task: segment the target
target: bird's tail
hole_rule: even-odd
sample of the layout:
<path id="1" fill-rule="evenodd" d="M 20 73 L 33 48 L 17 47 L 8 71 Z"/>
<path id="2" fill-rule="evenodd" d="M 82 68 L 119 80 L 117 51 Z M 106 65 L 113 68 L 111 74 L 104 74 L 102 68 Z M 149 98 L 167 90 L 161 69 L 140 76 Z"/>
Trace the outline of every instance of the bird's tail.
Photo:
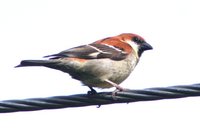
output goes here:
<path id="1" fill-rule="evenodd" d="M 44 66 L 48 67 L 54 64 L 55 66 L 56 61 L 50 60 L 22 60 L 24 61 L 20 61 L 22 62 L 18 65 L 14 67 L 19 67 L 34 66 Z"/>

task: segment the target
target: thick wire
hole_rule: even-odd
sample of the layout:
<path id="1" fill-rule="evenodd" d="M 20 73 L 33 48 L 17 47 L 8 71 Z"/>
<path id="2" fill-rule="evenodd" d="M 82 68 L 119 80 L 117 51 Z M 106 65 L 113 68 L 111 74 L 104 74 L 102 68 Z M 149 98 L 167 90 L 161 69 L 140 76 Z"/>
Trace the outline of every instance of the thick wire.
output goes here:
<path id="1" fill-rule="evenodd" d="M 156 100 L 167 99 L 180 98 L 185 97 L 200 96 L 200 84 L 195 84 L 191 85 L 184 85 L 176 86 L 164 87 L 148 88 L 141 90 L 129 90 L 121 92 L 117 92 L 116 96 L 113 99 L 112 92 L 104 92 L 98 93 L 94 95 L 80 94 L 68 96 L 59 96 L 44 98 L 36 98 L 20 100 L 8 100 L 0 101 L 0 113 L 16 112 L 23 111 L 33 111 L 37 110 L 56 109 L 60 108 L 79 107 L 93 105 L 102 106 L 100 105 L 119 103 L 125 103 L 141 101 L 147 101 Z"/>

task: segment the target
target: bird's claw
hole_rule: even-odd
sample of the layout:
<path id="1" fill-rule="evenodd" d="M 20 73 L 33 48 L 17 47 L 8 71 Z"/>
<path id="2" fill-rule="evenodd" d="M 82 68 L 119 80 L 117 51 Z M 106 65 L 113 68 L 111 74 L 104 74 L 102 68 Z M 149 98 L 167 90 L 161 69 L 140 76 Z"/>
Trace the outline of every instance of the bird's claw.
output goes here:
<path id="1" fill-rule="evenodd" d="M 89 95 L 93 95 L 97 94 L 96 89 L 95 91 L 92 87 L 91 89 L 90 87 L 91 91 L 88 91 L 87 94 Z"/>
<path id="2" fill-rule="evenodd" d="M 117 87 L 116 88 L 112 93 L 112 96 L 113 100 L 117 100 L 116 96 L 118 92 L 124 91 L 125 89 L 119 86 Z"/>

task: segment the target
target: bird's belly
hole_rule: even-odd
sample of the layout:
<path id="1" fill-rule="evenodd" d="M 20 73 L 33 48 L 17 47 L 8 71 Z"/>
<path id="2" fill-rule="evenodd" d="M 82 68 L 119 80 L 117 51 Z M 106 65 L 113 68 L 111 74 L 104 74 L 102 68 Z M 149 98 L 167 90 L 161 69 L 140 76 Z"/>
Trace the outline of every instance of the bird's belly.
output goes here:
<path id="1" fill-rule="evenodd" d="M 134 68 L 136 64 L 132 64 L 131 62 L 125 60 L 121 61 L 116 61 L 105 59 L 102 59 L 98 60 L 91 60 L 90 63 L 86 64 L 84 67 L 85 69 L 83 74 L 85 75 L 79 78 L 85 86 L 86 85 L 91 87 L 108 88 L 112 87 L 112 85 L 106 82 L 105 81 L 105 80 L 109 80 L 117 84 L 119 84 L 127 78 L 130 74 Z"/>

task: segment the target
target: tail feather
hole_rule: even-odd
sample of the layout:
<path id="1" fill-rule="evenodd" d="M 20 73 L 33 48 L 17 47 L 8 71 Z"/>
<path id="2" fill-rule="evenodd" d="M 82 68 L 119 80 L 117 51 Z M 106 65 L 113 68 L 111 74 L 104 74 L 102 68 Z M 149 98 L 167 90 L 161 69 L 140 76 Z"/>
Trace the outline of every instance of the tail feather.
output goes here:
<path id="1" fill-rule="evenodd" d="M 52 64 L 56 64 L 55 63 L 54 61 L 46 60 L 22 60 L 24 61 L 20 61 L 22 62 L 18 65 L 14 67 L 20 67 L 33 66 L 47 66 Z"/>

